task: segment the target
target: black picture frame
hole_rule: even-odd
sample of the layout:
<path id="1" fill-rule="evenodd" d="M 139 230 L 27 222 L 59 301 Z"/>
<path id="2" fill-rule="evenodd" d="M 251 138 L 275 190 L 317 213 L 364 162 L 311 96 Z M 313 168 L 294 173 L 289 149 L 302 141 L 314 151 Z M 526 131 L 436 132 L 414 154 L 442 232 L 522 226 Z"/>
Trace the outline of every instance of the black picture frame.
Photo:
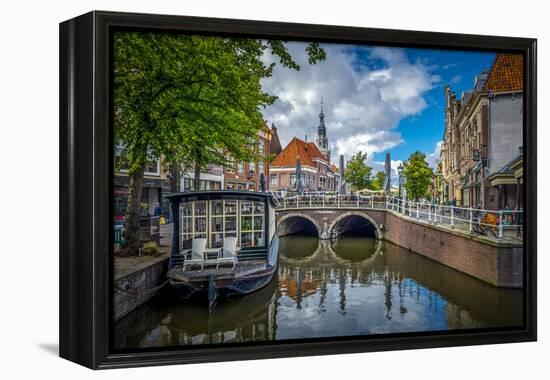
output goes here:
<path id="1" fill-rule="evenodd" d="M 536 236 L 537 232 L 536 91 L 536 39 L 394 30 L 194 17 L 94 11 L 60 23 L 60 284 L 60 356 L 93 369 L 317 355 L 455 346 L 535 341 L 537 336 L 536 269 L 537 257 Z M 526 215 L 524 223 L 524 326 L 517 329 L 496 329 L 477 332 L 413 333 L 354 338 L 349 337 L 294 343 L 276 342 L 218 347 L 159 350 L 135 353 L 114 353 L 110 350 L 109 333 L 111 326 L 110 286 L 112 241 L 113 139 L 111 124 L 111 64 L 112 56 L 111 35 L 117 28 L 182 32 L 305 41 L 448 49 L 454 50 L 503 51 L 521 53 L 524 57 L 524 187 Z"/>

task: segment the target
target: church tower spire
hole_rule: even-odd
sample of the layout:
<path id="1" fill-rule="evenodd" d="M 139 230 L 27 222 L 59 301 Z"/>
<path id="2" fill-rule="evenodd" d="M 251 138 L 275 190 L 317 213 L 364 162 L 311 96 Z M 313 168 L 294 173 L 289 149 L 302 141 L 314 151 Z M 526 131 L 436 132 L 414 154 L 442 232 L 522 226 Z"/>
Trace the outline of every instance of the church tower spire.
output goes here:
<path id="1" fill-rule="evenodd" d="M 318 148 L 326 157 L 327 161 L 331 162 L 330 161 L 330 152 L 328 144 L 328 139 L 326 134 L 325 117 L 323 110 L 323 99 L 321 99 L 321 108 L 319 116 L 318 136 L 317 137 L 316 144 Z"/>

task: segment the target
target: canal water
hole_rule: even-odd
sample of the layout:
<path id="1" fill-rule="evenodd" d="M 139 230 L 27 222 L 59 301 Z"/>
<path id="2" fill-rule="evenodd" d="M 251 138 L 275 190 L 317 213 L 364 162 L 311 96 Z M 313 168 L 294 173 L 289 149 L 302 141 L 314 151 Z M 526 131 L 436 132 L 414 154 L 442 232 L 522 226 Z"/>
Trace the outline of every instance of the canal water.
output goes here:
<path id="1" fill-rule="evenodd" d="M 115 349 L 123 349 L 295 339 L 426 331 L 436 331 L 522 325 L 522 290 L 499 289 L 387 242 L 361 237 L 344 237 L 332 242 L 311 237 L 294 235 L 281 238 L 280 250 L 281 254 L 278 274 L 270 284 L 256 293 L 219 302 L 210 316 L 206 307 L 181 302 L 168 291 L 137 309 L 115 324 L 113 337 Z"/>

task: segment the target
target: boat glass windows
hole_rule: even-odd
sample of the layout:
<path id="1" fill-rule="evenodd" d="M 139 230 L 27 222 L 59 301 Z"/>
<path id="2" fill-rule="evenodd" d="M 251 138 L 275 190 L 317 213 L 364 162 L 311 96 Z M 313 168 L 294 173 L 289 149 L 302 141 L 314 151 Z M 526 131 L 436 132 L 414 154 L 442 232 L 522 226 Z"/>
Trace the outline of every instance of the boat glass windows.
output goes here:
<path id="1" fill-rule="evenodd" d="M 193 238 L 206 237 L 207 227 L 207 201 L 198 201 L 196 202 L 192 202 L 182 203 L 180 207 L 180 249 L 187 249 L 191 248 L 191 243 Z"/>
<path id="2" fill-rule="evenodd" d="M 222 200 L 211 201 L 211 224 L 210 247 L 215 248 L 223 247 L 223 239 L 226 237 L 237 237 L 237 201 L 229 200 L 226 201 Z"/>
<path id="3" fill-rule="evenodd" d="M 261 247 L 265 246 L 264 236 L 265 226 L 265 219 L 264 208 L 265 206 L 263 202 L 245 201 L 241 201 L 241 232 L 240 241 L 241 247 Z"/>
<path id="4" fill-rule="evenodd" d="M 193 238 L 206 237 L 208 241 L 208 248 L 221 248 L 225 237 L 238 237 L 238 247 L 265 247 L 265 206 L 264 202 L 240 200 L 223 200 L 219 199 L 208 201 L 193 201 L 180 203 L 180 250 L 191 248 Z"/>

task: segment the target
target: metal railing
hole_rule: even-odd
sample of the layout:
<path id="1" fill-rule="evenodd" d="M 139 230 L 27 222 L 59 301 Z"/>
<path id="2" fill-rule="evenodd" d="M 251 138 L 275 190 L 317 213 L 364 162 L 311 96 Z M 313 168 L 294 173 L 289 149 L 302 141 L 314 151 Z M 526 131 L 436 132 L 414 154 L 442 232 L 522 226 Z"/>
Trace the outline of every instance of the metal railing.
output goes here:
<path id="1" fill-rule="evenodd" d="M 453 229 L 493 236 L 500 239 L 506 236 L 523 236 L 523 210 L 490 210 L 433 204 L 428 202 L 415 202 L 396 198 L 377 195 L 334 194 L 304 193 L 299 195 L 296 194 L 276 197 L 276 209 L 280 210 L 299 209 L 312 209 L 335 208 L 381 209 L 392 210 L 404 216 L 423 222 L 435 225 L 446 225 Z"/>
<path id="2" fill-rule="evenodd" d="M 300 195 L 293 195 L 277 198 L 276 205 L 277 209 L 315 208 L 361 208 L 382 209 L 386 209 L 387 197 L 355 195 L 331 194 L 305 193 Z"/>
<path id="3" fill-rule="evenodd" d="M 489 210 L 478 208 L 470 208 L 433 204 L 426 202 L 416 202 L 395 198 L 389 198 L 387 205 L 387 209 L 393 210 L 411 218 L 433 224 L 447 225 L 452 228 L 470 232 L 475 232 L 494 236 L 501 239 L 505 236 L 523 236 L 523 210 Z"/>

